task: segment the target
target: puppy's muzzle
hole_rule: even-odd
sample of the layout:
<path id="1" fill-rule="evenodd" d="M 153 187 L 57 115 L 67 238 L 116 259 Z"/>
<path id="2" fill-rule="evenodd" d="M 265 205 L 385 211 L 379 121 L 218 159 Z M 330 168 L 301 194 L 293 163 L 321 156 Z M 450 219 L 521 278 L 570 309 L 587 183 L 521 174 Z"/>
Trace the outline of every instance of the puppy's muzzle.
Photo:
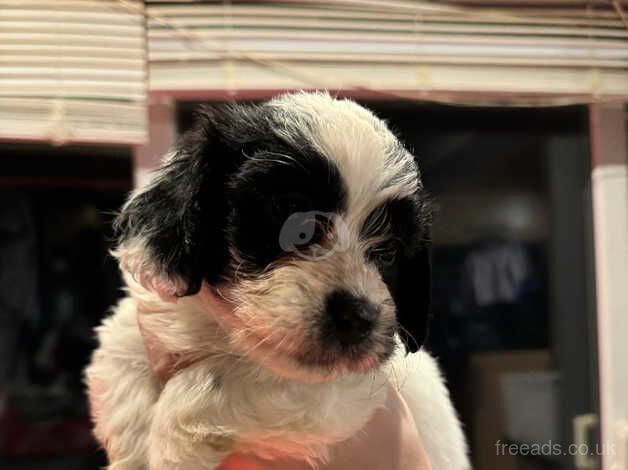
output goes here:
<path id="1" fill-rule="evenodd" d="M 379 308 L 365 298 L 356 296 L 345 290 L 336 290 L 327 295 L 325 303 L 326 333 L 327 340 L 335 340 L 343 346 L 352 346 L 357 345 L 365 341 L 371 334 L 376 326 L 379 315 Z"/>

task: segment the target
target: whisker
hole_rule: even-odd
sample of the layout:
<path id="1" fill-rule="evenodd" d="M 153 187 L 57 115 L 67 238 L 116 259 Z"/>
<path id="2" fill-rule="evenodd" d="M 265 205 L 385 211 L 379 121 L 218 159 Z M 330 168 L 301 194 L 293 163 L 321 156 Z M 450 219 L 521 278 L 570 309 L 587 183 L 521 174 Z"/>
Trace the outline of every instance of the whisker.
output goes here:
<path id="1" fill-rule="evenodd" d="M 258 342 L 243 352 L 236 354 L 239 356 L 230 369 L 225 373 L 226 375 L 232 372 L 240 363 L 249 358 L 250 355 L 264 344 L 270 340 L 273 334 L 272 330 L 282 319 L 278 317 L 270 324 L 269 333 L 258 341 Z M 248 332 L 255 333 L 257 330 L 251 326 L 244 326 L 237 332 L 240 334 L 244 334 Z M 280 342 L 279 345 L 275 346 L 276 350 L 279 346 L 288 336 L 284 336 Z"/>
<path id="2" fill-rule="evenodd" d="M 307 171 L 307 168 L 303 165 L 304 164 L 294 157 L 293 156 L 277 152 L 268 152 L 269 155 L 274 155 L 280 157 L 282 157 L 298 165 L 302 168 Z M 289 164 L 287 162 L 279 161 L 277 161 L 285 164 Z"/>
<path id="3" fill-rule="evenodd" d="M 417 348 L 418 349 L 422 348 L 421 347 L 421 345 L 411 333 L 405 328 L 400 324 L 398 324 L 398 326 L 408 337 L 410 339 L 413 341 Z"/>

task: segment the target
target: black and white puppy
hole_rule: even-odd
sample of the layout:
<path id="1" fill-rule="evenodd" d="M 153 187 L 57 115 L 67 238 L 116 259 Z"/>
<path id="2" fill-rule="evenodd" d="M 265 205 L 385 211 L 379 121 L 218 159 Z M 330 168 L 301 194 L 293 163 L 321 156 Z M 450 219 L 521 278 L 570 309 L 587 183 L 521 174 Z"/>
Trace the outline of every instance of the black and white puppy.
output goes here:
<path id="1" fill-rule="evenodd" d="M 409 406 L 434 470 L 468 469 L 465 439 L 434 360 L 420 349 L 429 321 L 430 269 L 428 250 L 429 205 L 415 160 L 381 120 L 357 104 L 321 93 L 298 93 L 279 97 L 259 105 L 228 105 L 200 111 L 196 124 L 164 159 L 151 183 L 133 193 L 116 221 L 120 241 L 114 253 L 126 278 L 128 294 L 98 329 L 100 344 L 86 372 L 96 436 L 107 450 L 111 469 L 214 469 L 230 451 L 250 452 L 266 458 L 295 457 L 314 463 L 326 462 L 329 446 L 356 434 L 385 401 L 386 380 L 397 386 Z"/>

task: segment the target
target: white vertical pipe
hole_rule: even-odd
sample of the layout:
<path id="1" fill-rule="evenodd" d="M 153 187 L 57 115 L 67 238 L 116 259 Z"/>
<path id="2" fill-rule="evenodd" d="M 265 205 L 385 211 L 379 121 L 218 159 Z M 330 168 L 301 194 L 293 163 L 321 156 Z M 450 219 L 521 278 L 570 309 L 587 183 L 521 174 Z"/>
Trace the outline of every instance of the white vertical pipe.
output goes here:
<path id="1" fill-rule="evenodd" d="M 622 104 L 597 104 L 590 107 L 592 157 L 593 161 L 592 186 L 595 247 L 596 289 L 598 322 L 601 426 L 602 461 L 604 470 L 628 470 L 628 463 L 622 448 L 626 445 L 623 428 L 628 420 L 628 168 L 626 114 Z"/>

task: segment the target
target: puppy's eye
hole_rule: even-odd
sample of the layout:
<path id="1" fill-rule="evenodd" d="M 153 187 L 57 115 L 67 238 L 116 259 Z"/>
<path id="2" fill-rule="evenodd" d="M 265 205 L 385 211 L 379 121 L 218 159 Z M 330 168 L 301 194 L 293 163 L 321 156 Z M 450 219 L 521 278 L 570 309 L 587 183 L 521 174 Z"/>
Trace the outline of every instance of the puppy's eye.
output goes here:
<path id="1" fill-rule="evenodd" d="M 305 195 L 297 193 L 288 193 L 272 196 L 270 203 L 272 213 L 279 219 L 284 219 L 293 214 L 299 212 L 303 212 L 311 210 L 312 206 L 311 200 Z"/>
<path id="2" fill-rule="evenodd" d="M 397 240 L 389 240 L 386 244 L 378 246 L 370 250 L 369 255 L 374 261 L 380 265 L 385 267 L 393 265 L 397 259 L 398 249 L 399 248 Z"/>

